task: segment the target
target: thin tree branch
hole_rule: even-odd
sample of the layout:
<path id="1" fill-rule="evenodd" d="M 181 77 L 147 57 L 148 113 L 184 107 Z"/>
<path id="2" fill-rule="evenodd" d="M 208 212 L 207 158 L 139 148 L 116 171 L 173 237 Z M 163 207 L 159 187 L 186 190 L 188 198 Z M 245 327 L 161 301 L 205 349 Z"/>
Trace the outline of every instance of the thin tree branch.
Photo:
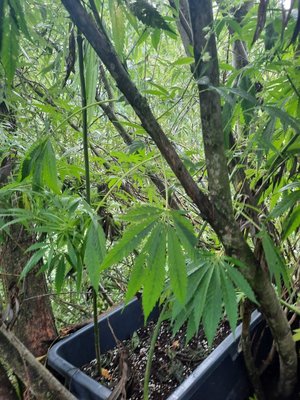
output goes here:
<path id="1" fill-rule="evenodd" d="M 140 93 L 132 81 L 117 55 L 113 47 L 104 31 L 98 29 L 91 16 L 87 13 L 79 2 L 70 0 L 61 0 L 65 7 L 69 12 L 72 20 L 86 37 L 116 82 L 118 87 L 125 96 L 133 108 L 140 119 L 143 127 L 153 139 L 160 151 L 179 180 L 187 193 L 198 207 L 203 218 L 213 224 L 213 207 L 207 195 L 200 191 L 197 185 L 185 167 L 174 148 L 154 116 L 150 108 L 146 99 Z"/>
<path id="2" fill-rule="evenodd" d="M 10 367 L 25 385 L 28 386 L 33 395 L 40 400 L 76 400 L 76 398 L 60 383 L 53 376 L 43 365 L 38 362 L 35 358 L 21 342 L 17 338 L 12 332 L 5 329 L 3 325 L 0 328 L 0 358 Z"/>

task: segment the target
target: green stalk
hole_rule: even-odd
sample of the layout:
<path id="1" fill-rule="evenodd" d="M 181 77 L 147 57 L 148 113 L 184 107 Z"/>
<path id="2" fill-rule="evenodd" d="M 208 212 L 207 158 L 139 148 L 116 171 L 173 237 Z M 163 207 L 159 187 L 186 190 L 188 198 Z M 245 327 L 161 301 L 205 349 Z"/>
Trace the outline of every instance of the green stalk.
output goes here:
<path id="1" fill-rule="evenodd" d="M 152 361 L 155 348 L 155 346 L 160 329 L 164 317 L 165 311 L 167 307 L 167 303 L 165 303 L 160 314 L 153 333 L 147 359 L 147 361 L 144 378 L 143 398 L 144 400 L 148 400 L 149 398 L 149 383 L 151 371 Z"/>
<path id="2" fill-rule="evenodd" d="M 84 72 L 84 68 L 82 38 L 81 34 L 78 30 L 77 39 L 78 49 L 79 65 L 79 69 L 81 90 L 82 110 L 83 134 L 84 161 L 85 167 L 86 194 L 86 200 L 89 205 L 91 203 L 90 188 L 90 179 L 89 156 L 88 131 L 87 112 L 87 104 L 86 89 Z M 97 365 L 99 376 L 101 376 L 100 339 L 98 322 L 97 297 L 97 292 L 93 287 L 92 291 L 93 301 L 93 311 L 94 329 L 95 351 L 96 355 Z"/>

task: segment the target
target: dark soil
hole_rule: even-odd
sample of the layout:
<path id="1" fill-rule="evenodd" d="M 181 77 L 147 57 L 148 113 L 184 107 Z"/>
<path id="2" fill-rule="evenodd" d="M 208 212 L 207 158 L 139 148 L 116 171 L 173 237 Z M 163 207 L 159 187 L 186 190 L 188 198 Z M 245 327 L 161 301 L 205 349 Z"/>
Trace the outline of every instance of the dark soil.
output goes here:
<path id="1" fill-rule="evenodd" d="M 165 321 L 162 325 L 156 344 L 154 356 L 152 362 L 152 367 L 149 385 L 150 399 L 157 400 L 162 400 L 167 398 L 175 389 L 215 348 L 231 331 L 227 322 L 222 322 L 218 330 L 214 341 L 211 347 L 209 347 L 202 329 L 200 329 L 198 335 L 191 340 L 187 346 L 185 344 L 186 328 L 184 327 L 173 337 L 169 322 Z M 147 326 L 138 330 L 130 340 L 122 342 L 129 354 L 128 359 L 131 372 L 131 376 L 130 383 L 127 390 L 127 398 L 131 400 L 139 400 L 143 398 L 143 387 L 145 368 L 147 360 L 147 356 L 155 323 L 150 322 Z M 119 365 L 120 353 L 120 349 L 116 348 L 102 355 L 102 368 L 106 368 L 101 375 L 107 375 L 99 378 L 96 371 L 96 361 L 94 360 L 87 365 L 83 366 L 82 370 L 87 374 L 112 390 L 116 386 L 120 379 Z"/>

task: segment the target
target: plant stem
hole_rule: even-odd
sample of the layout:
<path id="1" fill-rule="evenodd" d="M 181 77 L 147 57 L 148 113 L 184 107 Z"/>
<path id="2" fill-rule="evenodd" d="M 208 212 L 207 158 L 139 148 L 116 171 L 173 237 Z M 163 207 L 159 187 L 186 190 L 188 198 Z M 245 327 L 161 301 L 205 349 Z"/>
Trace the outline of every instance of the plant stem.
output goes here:
<path id="1" fill-rule="evenodd" d="M 167 302 L 166 302 L 163 307 L 161 311 L 154 331 L 151 340 L 151 342 L 148 354 L 146 367 L 145 371 L 144 380 L 143 399 L 148 400 L 149 396 L 149 382 L 151 371 L 152 361 L 156 342 L 164 316 L 166 308 L 167 308 Z"/>
<path id="2" fill-rule="evenodd" d="M 89 160 L 88 137 L 87 114 L 87 110 L 86 108 L 87 104 L 86 91 L 84 71 L 83 50 L 82 44 L 83 40 L 80 32 L 78 30 L 77 39 L 78 48 L 79 66 L 80 79 L 81 91 L 82 113 L 82 117 L 83 129 L 82 127 L 83 135 L 84 161 L 85 167 L 86 191 L 86 200 L 89 205 L 91 201 L 90 194 L 90 179 Z"/>
<path id="3" fill-rule="evenodd" d="M 79 65 L 79 69 L 81 90 L 82 110 L 83 132 L 83 138 L 84 158 L 85 170 L 86 192 L 86 200 L 89 205 L 91 203 L 90 188 L 90 180 L 89 157 L 88 132 L 87 111 L 87 106 L 86 89 L 84 72 L 83 49 L 82 42 L 83 42 L 81 34 L 78 29 L 77 39 L 78 49 Z M 98 322 L 97 315 L 98 317 L 97 302 L 97 294 L 96 290 L 92 287 L 93 305 L 94 334 L 95 348 L 98 372 L 99 376 L 101 376 L 100 339 Z"/>

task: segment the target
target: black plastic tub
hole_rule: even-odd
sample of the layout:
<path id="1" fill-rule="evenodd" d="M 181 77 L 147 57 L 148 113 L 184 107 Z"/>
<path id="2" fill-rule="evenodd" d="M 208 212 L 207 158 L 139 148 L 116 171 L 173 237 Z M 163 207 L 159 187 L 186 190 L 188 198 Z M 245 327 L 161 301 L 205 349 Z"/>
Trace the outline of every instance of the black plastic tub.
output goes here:
<path id="1" fill-rule="evenodd" d="M 246 400 L 251 393 L 251 388 L 244 365 L 243 356 L 238 349 L 241 332 L 241 325 L 236 330 L 235 335 L 230 334 L 193 372 L 166 400 Z M 69 390 L 80 400 L 107 400 L 112 392 L 79 370 L 80 367 L 95 358 L 93 324 L 90 324 L 54 345 L 50 350 L 48 356 L 48 366 L 60 376 Z M 144 320 L 140 300 L 134 299 L 125 307 L 119 306 L 99 318 L 101 352 L 105 352 L 115 347 L 115 341 L 112 335 L 107 322 L 108 317 L 115 334 L 120 340 L 129 339 L 136 330 L 143 326 Z M 251 329 L 252 333 L 256 331 L 256 337 L 259 337 L 264 325 L 258 312 L 254 312 L 252 316 Z M 150 318 L 154 319 L 158 316 L 156 311 Z M 267 346 L 261 344 L 267 355 Z"/>

